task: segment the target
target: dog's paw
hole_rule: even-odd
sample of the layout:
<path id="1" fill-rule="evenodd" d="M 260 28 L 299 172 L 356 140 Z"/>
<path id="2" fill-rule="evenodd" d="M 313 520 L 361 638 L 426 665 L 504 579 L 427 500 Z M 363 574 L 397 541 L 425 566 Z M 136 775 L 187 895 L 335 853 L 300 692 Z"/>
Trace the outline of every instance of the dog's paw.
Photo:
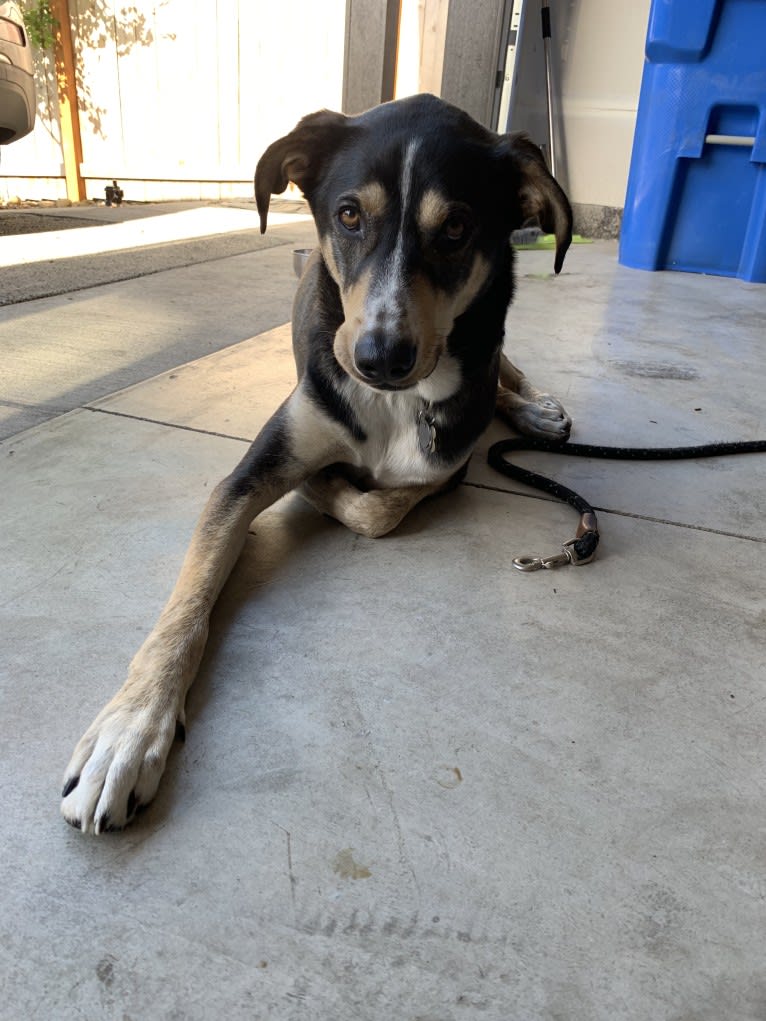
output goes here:
<path id="1" fill-rule="evenodd" d="M 134 704 L 119 693 L 99 714 L 77 745 L 64 775 L 61 811 L 66 821 L 75 828 L 96 834 L 120 829 L 127 825 L 139 810 L 147 806 L 156 793 L 174 737 L 184 738 L 184 728 L 174 709 Z"/>
<path id="2" fill-rule="evenodd" d="M 538 393 L 531 399 L 522 398 L 517 393 L 498 394 L 498 411 L 514 430 L 523 435 L 548 440 L 552 442 L 565 442 L 571 433 L 572 421 L 561 403 L 549 394 Z"/>

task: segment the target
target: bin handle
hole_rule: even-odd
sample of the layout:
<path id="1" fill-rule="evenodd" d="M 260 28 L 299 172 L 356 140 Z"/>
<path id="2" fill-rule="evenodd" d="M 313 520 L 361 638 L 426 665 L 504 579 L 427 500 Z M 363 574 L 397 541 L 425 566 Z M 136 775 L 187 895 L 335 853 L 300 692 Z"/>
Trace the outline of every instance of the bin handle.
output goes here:
<path id="1" fill-rule="evenodd" d="M 752 148 L 755 143 L 755 137 L 742 135 L 714 134 L 707 134 L 705 137 L 705 143 L 715 145 L 731 145 Z"/>

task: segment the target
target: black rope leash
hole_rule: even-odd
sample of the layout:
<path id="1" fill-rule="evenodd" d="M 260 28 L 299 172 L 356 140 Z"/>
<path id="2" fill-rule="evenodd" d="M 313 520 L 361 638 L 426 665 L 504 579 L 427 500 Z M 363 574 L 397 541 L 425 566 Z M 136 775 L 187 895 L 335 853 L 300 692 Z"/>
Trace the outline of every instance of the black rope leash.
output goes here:
<path id="1" fill-rule="evenodd" d="M 576 538 L 563 544 L 561 552 L 549 557 L 524 556 L 514 559 L 513 565 L 524 572 L 570 564 L 578 566 L 586 564 L 594 559 L 600 538 L 596 513 L 587 500 L 569 488 L 551 479 L 513 464 L 506 457 L 513 452 L 533 451 L 602 459 L 648 461 L 694 459 L 766 452 L 766 441 L 719 442 L 696 446 L 669 448 L 631 448 L 572 443 L 556 443 L 541 439 L 527 438 L 511 438 L 494 443 L 488 450 L 487 461 L 492 468 L 512 479 L 549 494 L 573 507 L 580 515 Z"/>

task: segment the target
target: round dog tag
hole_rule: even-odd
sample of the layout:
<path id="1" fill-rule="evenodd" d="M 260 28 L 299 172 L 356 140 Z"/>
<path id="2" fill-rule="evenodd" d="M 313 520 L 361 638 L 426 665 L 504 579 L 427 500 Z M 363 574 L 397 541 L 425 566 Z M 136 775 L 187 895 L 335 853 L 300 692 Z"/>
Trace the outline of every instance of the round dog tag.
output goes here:
<path id="1" fill-rule="evenodd" d="M 433 453 L 436 448 L 436 431 L 434 419 L 424 411 L 418 412 L 418 423 L 417 427 L 419 444 L 424 453 Z"/>

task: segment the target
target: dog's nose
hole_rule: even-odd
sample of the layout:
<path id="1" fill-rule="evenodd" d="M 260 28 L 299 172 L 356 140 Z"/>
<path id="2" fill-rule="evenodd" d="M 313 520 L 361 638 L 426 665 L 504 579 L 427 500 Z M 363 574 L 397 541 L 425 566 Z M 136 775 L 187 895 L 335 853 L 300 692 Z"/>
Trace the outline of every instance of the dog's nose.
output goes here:
<path id="1" fill-rule="evenodd" d="M 404 379 L 412 370 L 416 362 L 417 348 L 409 338 L 399 338 L 392 340 L 382 331 L 371 331 L 362 335 L 356 343 L 354 351 L 354 360 L 357 370 L 364 379 L 375 384 L 394 384 Z"/>

